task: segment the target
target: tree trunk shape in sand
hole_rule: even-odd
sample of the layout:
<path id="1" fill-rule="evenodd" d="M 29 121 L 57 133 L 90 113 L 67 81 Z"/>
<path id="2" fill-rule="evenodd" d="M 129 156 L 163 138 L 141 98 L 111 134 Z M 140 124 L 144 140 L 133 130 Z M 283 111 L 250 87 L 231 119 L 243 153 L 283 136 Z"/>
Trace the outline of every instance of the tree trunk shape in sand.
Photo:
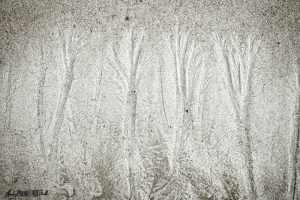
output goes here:
<path id="1" fill-rule="evenodd" d="M 184 145 L 193 129 L 197 113 L 195 103 L 198 95 L 199 89 L 203 84 L 205 79 L 206 71 L 205 67 L 203 63 L 203 59 L 198 45 L 195 40 L 188 41 L 191 39 L 191 33 L 189 32 L 183 33 L 185 32 L 180 31 L 178 27 L 174 40 L 171 39 L 171 46 L 173 57 L 174 66 L 175 72 L 176 94 L 176 111 L 177 115 L 175 123 L 175 137 L 174 146 L 172 152 L 172 159 L 173 171 L 177 173 L 179 170 L 179 163 L 180 153 L 183 151 Z"/>
<path id="2" fill-rule="evenodd" d="M 137 144 L 138 146 L 139 141 L 138 136 L 136 133 L 136 119 L 137 111 L 138 91 L 138 87 L 142 77 L 145 66 L 144 60 L 144 55 L 142 50 L 142 46 L 144 42 L 144 34 L 142 33 L 137 37 L 132 28 L 130 28 L 129 33 L 126 33 L 122 44 L 126 50 L 125 54 L 129 53 L 129 60 L 126 60 L 125 55 L 122 55 L 113 45 L 112 48 L 112 54 L 113 59 L 109 60 L 109 64 L 116 73 L 121 84 L 125 94 L 123 123 L 124 125 L 123 130 L 123 134 L 124 142 L 123 147 L 126 157 L 128 163 L 129 189 L 129 199 L 133 200 L 137 200 L 139 199 L 137 187 L 137 164 L 141 163 L 140 158 L 140 154 Z"/>
<path id="3" fill-rule="evenodd" d="M 43 157 L 43 159 L 46 159 L 47 155 L 46 155 L 44 135 L 44 128 L 45 121 L 44 106 L 45 86 L 47 71 L 48 67 L 46 63 L 45 62 L 45 53 L 42 44 L 40 44 L 41 62 L 39 68 L 39 73 L 37 89 L 37 127 L 38 125 L 37 131 L 39 135 L 39 144 L 41 153 Z"/>
<path id="4" fill-rule="evenodd" d="M 68 36 L 59 29 L 59 36 L 61 41 L 62 47 L 62 58 L 63 64 L 65 71 L 63 81 L 61 84 L 60 89 L 59 95 L 56 107 L 53 118 L 52 125 L 52 137 L 50 149 L 50 153 L 48 157 L 49 165 L 48 164 L 49 170 L 49 177 L 51 181 L 50 187 L 54 188 L 58 188 L 58 179 L 59 157 L 59 143 L 61 136 L 61 130 L 63 123 L 66 109 L 66 105 L 69 97 L 72 85 L 74 78 L 74 72 L 75 62 L 78 55 L 83 49 L 87 43 L 82 43 L 83 36 L 79 37 L 76 41 L 76 25 L 73 25 Z"/>
<path id="5" fill-rule="evenodd" d="M 176 118 L 174 124 L 174 130 L 172 146 L 170 148 L 170 176 L 166 183 L 154 191 L 152 193 L 151 198 L 159 194 L 171 183 L 173 179 L 179 176 L 180 170 L 180 158 L 181 154 L 184 149 L 184 146 L 195 126 L 195 121 L 198 116 L 196 101 L 197 103 L 197 97 L 201 96 L 200 89 L 203 85 L 206 79 L 207 71 L 204 65 L 203 58 L 201 54 L 200 48 L 195 39 L 192 39 L 191 33 L 180 30 L 178 24 L 174 38 L 170 37 L 170 45 L 174 70 L 175 88 L 175 99 L 176 104 L 175 106 Z M 163 61 L 158 54 L 160 69 L 162 68 Z M 162 96 L 162 101 L 164 100 Z M 161 80 L 160 84 L 162 84 Z"/>
<path id="6" fill-rule="evenodd" d="M 251 200 L 257 199 L 257 195 L 256 184 L 254 174 L 253 154 L 251 134 L 250 131 L 250 123 L 249 110 L 251 102 L 251 93 L 253 73 L 253 69 L 255 64 L 255 60 L 259 49 L 259 42 L 253 37 L 249 37 L 244 50 L 237 36 L 231 37 L 229 41 L 219 37 L 217 34 L 214 34 L 215 49 L 217 56 L 218 63 L 224 67 L 226 83 L 226 87 L 230 96 L 230 100 L 234 108 L 237 126 L 238 130 L 241 135 L 240 138 L 245 161 L 246 175 L 248 195 Z"/>

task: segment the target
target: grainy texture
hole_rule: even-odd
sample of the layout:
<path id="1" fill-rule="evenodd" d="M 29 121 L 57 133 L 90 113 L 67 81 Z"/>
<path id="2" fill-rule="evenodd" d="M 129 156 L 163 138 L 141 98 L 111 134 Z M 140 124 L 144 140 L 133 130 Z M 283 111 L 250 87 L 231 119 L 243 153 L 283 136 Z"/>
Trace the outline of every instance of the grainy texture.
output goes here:
<path id="1" fill-rule="evenodd" d="M 1 199 L 9 199 L 15 190 L 18 199 L 109 199 L 124 200 L 194 199 L 215 200 L 262 199 L 295 200 L 300 199 L 300 149 L 300 77 L 300 0 L 294 0 L 176 0 L 89 0 L 85 1 L 75 0 L 1 0 L 0 5 L 0 135 L 0 191 Z M 43 190 L 43 192 L 26 194 L 19 191 Z"/>

